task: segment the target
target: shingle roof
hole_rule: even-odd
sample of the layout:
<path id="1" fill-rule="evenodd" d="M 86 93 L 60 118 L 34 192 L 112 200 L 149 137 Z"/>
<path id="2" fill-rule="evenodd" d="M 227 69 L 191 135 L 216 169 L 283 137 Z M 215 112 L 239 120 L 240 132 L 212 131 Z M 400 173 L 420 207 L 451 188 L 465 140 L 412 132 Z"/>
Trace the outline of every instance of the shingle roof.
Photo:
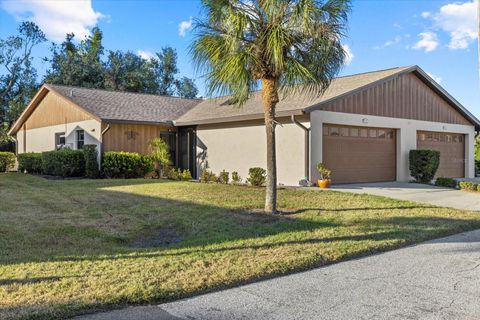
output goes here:
<path id="1" fill-rule="evenodd" d="M 398 67 L 395 68 L 335 78 L 329 87 L 322 96 L 310 97 L 301 93 L 288 95 L 284 98 L 280 97 L 280 100 L 276 107 L 277 116 L 300 113 L 307 108 L 337 97 L 407 70 L 413 67 Z M 261 92 L 255 92 L 245 104 L 239 107 L 229 104 L 230 97 L 228 96 L 205 100 L 177 119 L 176 124 L 179 125 L 231 121 L 247 119 L 261 118 L 263 114 L 261 99 Z"/>
<path id="2" fill-rule="evenodd" d="M 174 97 L 124 92 L 102 90 L 67 86 L 46 84 L 46 87 L 60 94 L 99 118 L 103 120 L 145 122 L 164 123 L 168 123 L 178 118 L 203 100 L 197 99 L 190 99 Z"/>

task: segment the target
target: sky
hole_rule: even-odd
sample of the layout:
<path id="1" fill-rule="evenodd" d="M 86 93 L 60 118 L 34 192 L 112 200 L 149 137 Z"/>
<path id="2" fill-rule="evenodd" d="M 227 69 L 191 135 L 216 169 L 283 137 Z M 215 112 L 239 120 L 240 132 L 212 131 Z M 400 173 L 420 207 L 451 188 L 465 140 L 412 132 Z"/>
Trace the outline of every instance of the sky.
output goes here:
<path id="1" fill-rule="evenodd" d="M 476 10 L 479 0 L 353 0 L 348 26 L 348 34 L 343 43 L 348 55 L 347 63 L 339 74 L 345 75 L 407 65 L 418 65 L 427 72 L 461 103 L 480 119 L 480 84 L 478 72 L 477 25 Z M 202 96 L 206 93 L 202 74 L 196 73 L 189 51 L 189 46 L 192 40 L 192 22 L 203 14 L 200 0 L 4 0 L 0 0 L 0 39 L 15 34 L 19 23 L 24 20 L 35 21 L 46 34 L 49 41 L 59 43 L 63 40 L 66 33 L 72 32 L 80 39 L 89 34 L 91 28 L 98 25 L 104 34 L 104 47 L 109 50 L 128 50 L 148 57 L 166 45 L 177 49 L 180 75 L 194 78 Z M 49 43 L 35 49 L 35 65 L 40 75 L 44 74 L 49 65 L 40 59 L 49 55 Z"/>

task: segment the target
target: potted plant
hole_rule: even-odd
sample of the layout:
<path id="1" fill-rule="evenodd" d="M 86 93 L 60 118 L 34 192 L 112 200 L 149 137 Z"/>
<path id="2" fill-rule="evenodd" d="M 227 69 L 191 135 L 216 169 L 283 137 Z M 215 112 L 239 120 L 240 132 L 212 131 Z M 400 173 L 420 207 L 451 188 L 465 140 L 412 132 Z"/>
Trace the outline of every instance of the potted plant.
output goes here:
<path id="1" fill-rule="evenodd" d="M 318 171 L 320 175 L 320 179 L 317 180 L 317 183 L 318 187 L 323 188 L 329 188 L 331 181 L 331 174 L 332 174 L 331 170 L 326 167 L 323 163 L 319 163 L 317 166 L 317 171 Z"/>

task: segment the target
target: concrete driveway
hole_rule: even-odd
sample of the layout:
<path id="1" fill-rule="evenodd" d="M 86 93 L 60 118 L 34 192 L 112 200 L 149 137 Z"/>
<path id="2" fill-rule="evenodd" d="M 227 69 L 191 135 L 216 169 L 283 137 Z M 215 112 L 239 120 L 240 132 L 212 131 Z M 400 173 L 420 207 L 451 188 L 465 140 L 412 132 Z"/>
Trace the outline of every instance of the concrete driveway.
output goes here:
<path id="1" fill-rule="evenodd" d="M 480 319 L 480 230 L 470 232 L 423 243 L 418 245 L 308 271 L 183 300 L 156 306 L 137 307 L 76 318 L 86 320 L 127 320 L 139 319 L 174 320 L 183 319 L 228 320 L 246 319 L 267 320 L 300 319 L 304 320 L 334 319 L 338 320 L 367 319 L 453 319 Z"/>
<path id="2" fill-rule="evenodd" d="M 358 193 L 363 193 L 388 197 L 401 200 L 406 200 L 439 206 L 470 210 L 480 210 L 480 193 L 473 193 L 421 184 L 396 182 L 387 182 L 383 183 L 350 184 L 344 185 L 333 185 L 332 189 L 339 191 Z"/>

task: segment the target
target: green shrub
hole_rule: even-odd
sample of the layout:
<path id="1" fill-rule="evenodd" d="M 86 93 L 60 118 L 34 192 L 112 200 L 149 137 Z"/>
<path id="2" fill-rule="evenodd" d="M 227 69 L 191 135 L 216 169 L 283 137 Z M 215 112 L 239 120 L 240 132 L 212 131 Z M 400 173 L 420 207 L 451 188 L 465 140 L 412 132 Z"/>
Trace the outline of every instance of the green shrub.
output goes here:
<path id="1" fill-rule="evenodd" d="M 89 145 L 84 145 L 82 151 L 83 149 L 85 164 L 85 177 L 92 179 L 98 178 L 99 176 L 98 154 L 97 150 L 96 149 L 96 145 L 88 144 Z"/>
<path id="2" fill-rule="evenodd" d="M 204 170 L 203 170 L 201 175 L 200 177 L 200 181 L 204 183 L 213 182 L 218 182 L 218 178 L 216 176 L 212 171 L 206 169 Z"/>
<path id="3" fill-rule="evenodd" d="M 191 180 L 193 179 L 190 170 L 186 169 L 181 173 L 181 176 L 182 180 L 189 181 L 187 180 Z"/>
<path id="4" fill-rule="evenodd" d="M 477 184 L 477 191 L 480 191 L 480 184 Z"/>
<path id="5" fill-rule="evenodd" d="M 42 173 L 48 175 L 58 176 L 65 177 L 80 177 L 85 175 L 85 160 L 83 150 L 60 149 L 62 150 L 51 151 L 42 153 Z"/>
<path id="6" fill-rule="evenodd" d="M 220 183 L 224 184 L 228 184 L 229 182 L 229 172 L 228 172 L 224 170 L 222 170 L 219 175 L 218 180 Z"/>
<path id="7" fill-rule="evenodd" d="M 15 166 L 16 158 L 14 153 L 10 152 L 0 152 L 0 172 L 5 172 L 11 169 Z"/>
<path id="8" fill-rule="evenodd" d="M 167 167 L 171 165 L 169 147 L 166 141 L 161 138 L 154 138 L 149 142 L 150 154 L 151 159 L 154 161 L 157 174 L 158 177 L 160 178 L 165 171 Z"/>
<path id="9" fill-rule="evenodd" d="M 238 173 L 239 172 L 233 171 L 232 174 L 232 182 L 235 184 L 241 183 L 242 181 L 242 179 Z"/>
<path id="10" fill-rule="evenodd" d="M 137 153 L 123 152 L 105 152 L 103 159 L 103 168 L 105 175 L 109 178 L 137 178 L 144 177 L 148 173 L 154 170 L 154 164 L 152 159 L 148 156 L 141 155 Z"/>
<path id="11" fill-rule="evenodd" d="M 266 170 L 262 168 L 259 167 L 249 168 L 249 177 L 247 178 L 247 182 L 254 186 L 261 186 L 265 184 L 266 180 Z"/>
<path id="12" fill-rule="evenodd" d="M 468 191 L 477 191 L 479 185 L 475 183 L 468 181 L 463 181 L 459 183 L 459 185 L 460 189 Z"/>
<path id="13" fill-rule="evenodd" d="M 411 175 L 417 182 L 424 183 L 429 183 L 434 177 L 436 172 L 437 172 L 440 160 L 440 152 L 433 150 L 410 150 L 409 156 L 410 166 L 409 165 Z"/>
<path id="14" fill-rule="evenodd" d="M 175 168 L 169 167 L 164 167 L 165 175 L 168 179 L 175 180 L 179 180 L 180 177 L 179 176 L 178 172 Z"/>
<path id="15" fill-rule="evenodd" d="M 451 188 L 456 188 L 457 186 L 457 181 L 454 179 L 452 178 L 440 177 L 436 179 L 435 184 L 435 185 L 440 186 Z"/>
<path id="16" fill-rule="evenodd" d="M 27 153 L 19 154 L 17 157 L 19 166 L 18 167 L 19 171 L 22 172 L 26 171 L 28 173 L 32 173 L 37 174 L 42 173 L 42 154 L 40 153 L 36 153 L 30 152 L 32 153 Z"/>
<path id="17" fill-rule="evenodd" d="M 480 176 L 480 160 L 475 160 L 475 176 Z"/>

